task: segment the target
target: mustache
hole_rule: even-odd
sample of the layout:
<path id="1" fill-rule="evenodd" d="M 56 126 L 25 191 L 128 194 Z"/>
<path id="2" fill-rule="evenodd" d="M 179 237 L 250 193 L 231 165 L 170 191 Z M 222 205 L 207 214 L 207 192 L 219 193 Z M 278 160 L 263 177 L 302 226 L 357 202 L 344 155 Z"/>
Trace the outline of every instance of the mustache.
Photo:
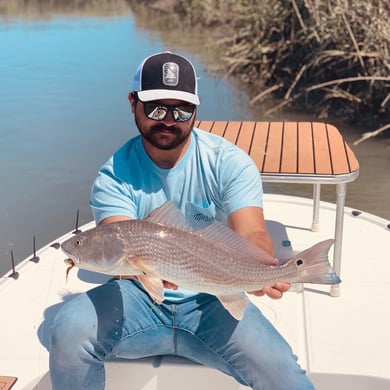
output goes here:
<path id="1" fill-rule="evenodd" d="M 179 127 L 175 126 L 167 126 L 163 124 L 156 124 L 151 126 L 150 131 L 153 132 L 165 131 L 169 131 L 176 134 L 181 134 L 181 130 Z"/>

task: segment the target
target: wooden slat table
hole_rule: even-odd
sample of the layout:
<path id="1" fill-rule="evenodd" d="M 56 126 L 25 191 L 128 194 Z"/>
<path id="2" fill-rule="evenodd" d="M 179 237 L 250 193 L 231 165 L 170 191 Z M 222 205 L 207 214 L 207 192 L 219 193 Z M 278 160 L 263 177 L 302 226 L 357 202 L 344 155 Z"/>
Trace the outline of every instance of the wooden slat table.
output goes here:
<path id="1" fill-rule="evenodd" d="M 356 179 L 359 173 L 359 164 L 353 152 L 347 144 L 336 127 L 329 124 L 318 122 L 281 122 L 197 121 L 196 127 L 224 137 L 241 148 L 250 155 L 257 165 L 262 175 L 263 182 L 296 183 L 313 184 L 313 212 L 312 231 L 319 231 L 319 214 L 320 188 L 321 184 L 334 184 L 336 188 L 336 214 L 333 268 L 340 275 L 344 209 L 347 183 Z M 339 296 L 339 286 L 331 286 L 331 296 Z"/>
<path id="2" fill-rule="evenodd" d="M 1 376 L 0 374 L 0 390 L 7 390 L 11 389 L 11 388 L 17 380 L 17 378 L 16 377 L 6 376 Z"/>

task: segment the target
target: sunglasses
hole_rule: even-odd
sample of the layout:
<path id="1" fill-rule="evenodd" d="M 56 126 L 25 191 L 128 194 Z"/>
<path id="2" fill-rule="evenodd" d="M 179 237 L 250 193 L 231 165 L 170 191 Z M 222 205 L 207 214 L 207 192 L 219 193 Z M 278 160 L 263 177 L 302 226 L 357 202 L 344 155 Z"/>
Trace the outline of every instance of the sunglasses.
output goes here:
<path id="1" fill-rule="evenodd" d="M 196 108 L 195 105 L 177 105 L 179 106 L 171 105 L 163 105 L 159 103 L 147 102 L 143 102 L 143 106 L 145 115 L 150 119 L 157 121 L 163 120 L 166 116 L 168 112 L 171 112 L 174 120 L 177 122 L 184 122 L 190 120 L 192 117 Z"/>

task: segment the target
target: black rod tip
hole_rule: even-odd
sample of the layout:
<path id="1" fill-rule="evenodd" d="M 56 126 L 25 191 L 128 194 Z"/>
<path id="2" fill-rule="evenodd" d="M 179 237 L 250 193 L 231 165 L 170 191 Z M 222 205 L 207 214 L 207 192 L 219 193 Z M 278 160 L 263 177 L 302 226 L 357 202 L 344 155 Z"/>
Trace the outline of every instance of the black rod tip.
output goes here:
<path id="1" fill-rule="evenodd" d="M 81 230 L 79 228 L 79 210 L 77 210 L 76 219 L 75 230 L 71 233 L 76 234 L 77 234 L 81 232 Z"/>
<path id="2" fill-rule="evenodd" d="M 36 239 L 34 234 L 33 239 L 33 255 L 31 259 L 29 260 L 35 263 L 38 263 L 40 259 L 39 256 L 36 255 Z"/>
<path id="3" fill-rule="evenodd" d="M 12 273 L 8 276 L 14 278 L 15 280 L 18 279 L 19 275 L 19 274 L 20 273 L 16 272 L 15 267 L 14 257 L 13 250 L 10 251 L 11 255 L 12 271 Z"/>

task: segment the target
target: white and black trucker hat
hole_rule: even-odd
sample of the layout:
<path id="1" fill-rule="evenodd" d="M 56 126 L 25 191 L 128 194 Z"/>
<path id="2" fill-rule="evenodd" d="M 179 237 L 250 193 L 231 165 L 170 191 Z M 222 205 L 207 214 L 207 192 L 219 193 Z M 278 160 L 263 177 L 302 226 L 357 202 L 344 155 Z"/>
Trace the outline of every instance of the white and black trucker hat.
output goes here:
<path id="1" fill-rule="evenodd" d="M 144 102 L 165 99 L 178 99 L 198 106 L 200 102 L 197 92 L 197 79 L 195 70 L 191 62 L 182 56 L 169 52 L 162 52 L 148 57 L 140 64 L 134 77 L 133 86 L 133 91 L 137 93 L 140 100 Z"/>

